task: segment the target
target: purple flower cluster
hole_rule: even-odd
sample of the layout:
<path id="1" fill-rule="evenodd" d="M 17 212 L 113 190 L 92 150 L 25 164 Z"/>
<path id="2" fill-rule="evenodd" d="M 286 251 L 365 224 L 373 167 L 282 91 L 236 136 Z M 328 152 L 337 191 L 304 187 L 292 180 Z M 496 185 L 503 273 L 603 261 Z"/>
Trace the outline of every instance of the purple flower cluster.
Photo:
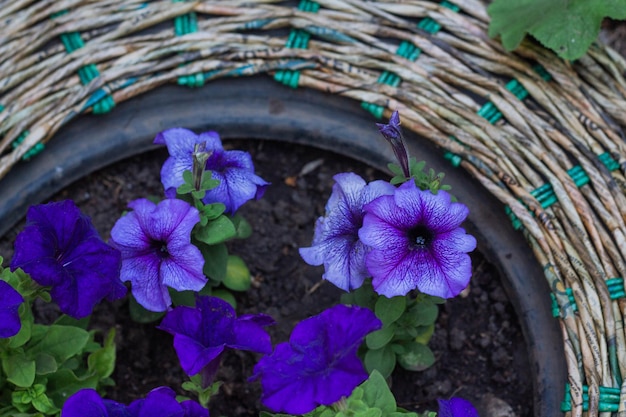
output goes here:
<path id="1" fill-rule="evenodd" d="M 61 417 L 181 417 L 209 417 L 208 411 L 193 400 L 184 401 L 180 403 L 176 400 L 176 393 L 170 387 L 160 387 L 153 390 L 143 399 L 136 400 L 127 406 L 111 400 L 103 399 L 92 389 L 83 389 L 70 396 L 65 403 L 61 412 Z"/>
<path id="2" fill-rule="evenodd" d="M 209 297 L 199 296 L 196 300 L 196 308 L 181 306 L 175 308 L 168 313 L 162 321 L 159 328 L 174 335 L 174 346 L 183 369 L 190 376 L 201 372 L 204 386 L 210 385 L 219 365 L 221 357 L 226 348 L 245 350 L 261 353 L 270 353 L 272 349 L 270 337 L 262 327 L 274 324 L 274 320 L 269 316 L 263 314 L 253 315 L 245 315 L 237 318 L 234 310 L 229 303 L 216 297 Z"/>
<path id="3" fill-rule="evenodd" d="M 278 344 L 272 354 L 262 358 L 255 367 L 252 380 L 260 378 L 263 388 L 262 403 L 276 412 L 285 412 L 291 414 L 305 414 L 320 405 L 329 405 L 350 394 L 355 387 L 367 379 L 368 375 L 357 355 L 357 350 L 367 334 L 382 327 L 382 324 L 372 311 L 366 308 L 337 305 L 296 325 L 288 342 Z"/>
<path id="4" fill-rule="evenodd" d="M 182 200 L 170 199 L 162 201 L 157 205 L 146 199 L 139 199 L 128 204 L 133 210 L 118 220 L 111 231 L 111 245 L 119 250 L 122 256 L 121 279 L 132 283 L 132 293 L 139 304 L 151 311 L 165 311 L 172 303 L 167 287 L 180 291 L 187 290 L 200 291 L 208 281 L 203 273 L 204 259 L 199 249 L 191 243 L 191 230 L 201 220 L 198 210 Z"/>
<path id="5" fill-rule="evenodd" d="M 60 305 L 61 311 L 77 319 L 90 315 L 95 305 L 105 298 L 113 300 L 123 297 L 127 290 L 119 279 L 120 269 L 120 252 L 102 241 L 89 218 L 80 212 L 72 201 L 67 200 L 31 207 L 27 212 L 25 229 L 17 236 L 15 243 L 15 253 L 10 265 L 12 271 L 20 267 L 33 278 L 39 285 L 51 287 L 50 293 L 53 299 Z"/>
<path id="6" fill-rule="evenodd" d="M 454 397 L 449 400 L 445 400 L 441 399 L 438 400 L 439 410 L 438 417 L 479 417 L 477 410 L 473 406 L 470 402 L 462 398 Z"/>
<path id="7" fill-rule="evenodd" d="M 161 179 L 165 189 L 166 196 L 173 199 L 176 195 L 176 189 L 184 183 L 183 172 L 187 170 L 192 171 L 194 147 L 198 144 L 203 145 L 203 152 L 210 153 L 206 165 L 206 170 L 212 171 L 212 178 L 219 180 L 219 184 L 216 188 L 208 190 L 203 200 L 204 204 L 217 203 L 222 203 L 226 206 L 225 213 L 234 213 L 248 200 L 261 198 L 264 193 L 268 183 L 254 173 L 254 168 L 251 157 L 247 152 L 234 150 L 228 151 L 223 149 L 219 135 L 215 131 L 204 132 L 198 135 L 189 130 L 181 128 L 172 128 L 159 133 L 154 140 L 154 144 L 166 144 L 170 156 L 164 164 L 161 171 Z"/>
<path id="8" fill-rule="evenodd" d="M 460 226 L 469 213 L 467 207 L 460 203 L 452 202 L 448 193 L 440 190 L 436 194 L 422 190 L 411 180 L 396 188 L 382 181 L 375 181 L 368 184 L 357 174 L 339 174 L 334 177 L 336 182 L 326 208 L 326 215 L 317 219 L 312 247 L 300 248 L 300 254 L 306 262 L 312 265 L 324 265 L 325 271 L 323 278 L 347 291 L 360 287 L 366 277 L 372 276 L 372 283 L 376 292 L 387 297 L 404 295 L 415 289 L 427 294 L 448 299 L 457 295 L 468 285 L 471 274 L 471 261 L 468 253 L 476 247 L 476 240 Z M 389 125 L 379 125 L 381 131 L 392 145 L 408 176 L 408 164 L 399 129 L 399 118 L 396 111 Z"/>
<path id="9" fill-rule="evenodd" d="M 326 207 L 327 215 L 317 220 L 312 248 L 300 248 L 301 257 L 310 265 L 325 265 L 324 277 L 340 288 L 348 291 L 359 287 L 367 276 L 372 276 L 374 289 L 380 294 L 390 297 L 404 295 L 414 289 L 430 295 L 446 298 L 454 297 L 467 286 L 471 273 L 471 262 L 468 253 L 475 248 L 476 240 L 459 226 L 467 218 L 468 210 L 464 204 L 451 202 L 449 194 L 441 190 L 437 194 L 421 190 L 411 180 L 396 188 L 379 180 L 366 185 L 364 180 L 355 174 L 339 174 L 334 177 L 337 182 Z"/>
<path id="10" fill-rule="evenodd" d="M 17 334 L 21 327 L 21 323 L 18 310 L 20 305 L 24 302 L 24 300 L 20 293 L 13 288 L 10 284 L 0 279 L 0 338 L 6 338 L 11 337 Z"/>

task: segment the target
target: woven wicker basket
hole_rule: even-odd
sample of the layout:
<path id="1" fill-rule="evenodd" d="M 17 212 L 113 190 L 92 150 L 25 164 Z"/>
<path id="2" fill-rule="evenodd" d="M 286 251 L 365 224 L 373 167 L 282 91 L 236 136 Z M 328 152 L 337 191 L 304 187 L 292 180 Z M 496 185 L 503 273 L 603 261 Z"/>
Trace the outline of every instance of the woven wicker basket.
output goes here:
<path id="1" fill-rule="evenodd" d="M 0 179 L 19 161 L 35 157 L 60 128 L 82 113 L 108 113 L 116 104 L 170 82 L 195 88 L 218 78 L 270 73 L 276 81 L 298 88 L 312 88 L 358 100 L 377 118 L 388 117 L 392 108 L 401 111 L 403 126 L 438 145 L 453 164 L 462 167 L 502 203 L 515 227 L 524 234 L 553 292 L 554 314 L 561 326 L 570 385 L 562 409 L 569 415 L 596 415 L 605 411 L 626 413 L 626 340 L 623 323 L 626 312 L 624 280 L 626 273 L 626 146 L 622 132 L 626 124 L 626 63 L 616 52 L 596 43 L 587 55 L 573 63 L 564 62 L 545 49 L 527 41 L 511 55 L 486 35 L 488 20 L 484 4 L 476 0 L 424 1 L 302 0 L 300 5 L 273 0 L 150 1 L 128 0 L 4 0 L 0 2 Z"/>

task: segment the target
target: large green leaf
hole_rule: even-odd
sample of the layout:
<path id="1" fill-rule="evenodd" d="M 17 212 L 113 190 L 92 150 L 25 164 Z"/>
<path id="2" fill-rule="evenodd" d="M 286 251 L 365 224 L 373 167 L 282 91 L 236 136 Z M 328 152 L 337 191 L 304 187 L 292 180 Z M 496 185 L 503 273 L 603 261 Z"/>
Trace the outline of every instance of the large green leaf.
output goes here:
<path id="1" fill-rule="evenodd" d="M 54 357 L 60 365 L 71 357 L 82 352 L 89 338 L 89 332 L 79 328 L 71 326 L 52 325 L 47 327 L 47 331 L 41 341 L 28 349 L 28 353 L 34 356 L 41 352 L 44 352 Z M 33 327 L 39 327 L 38 324 Z"/>
<path id="2" fill-rule="evenodd" d="M 400 296 L 389 298 L 382 296 L 378 298 L 378 299 L 375 305 L 375 315 L 381 320 L 384 325 L 390 325 L 401 317 L 405 310 L 407 301 L 407 297 L 403 296 Z"/>
<path id="3" fill-rule="evenodd" d="M 6 356 L 2 358 L 2 368 L 6 376 L 7 381 L 12 383 L 19 387 L 28 388 L 33 384 L 36 372 L 36 365 L 35 360 L 29 358 L 23 353 L 16 353 L 10 356 Z"/>
<path id="4" fill-rule="evenodd" d="M 591 44 L 598 36 L 603 18 L 608 17 L 615 19 L 626 19 L 626 0 L 496 0 L 488 7 L 488 12 L 492 19 L 489 28 L 489 35 L 493 37 L 499 35 L 505 48 L 510 51 L 516 48 L 521 42 L 527 33 L 532 35 L 545 46 L 553 50 L 562 58 L 572 60 L 579 58 L 584 55 Z"/>
<path id="5" fill-rule="evenodd" d="M 390 390 L 388 385 L 384 377 L 378 371 L 374 370 L 371 374 L 367 381 L 360 386 L 363 390 L 363 401 L 370 407 L 375 407 L 380 409 L 383 413 L 385 415 L 396 411 L 397 405 L 394 397 Z"/>

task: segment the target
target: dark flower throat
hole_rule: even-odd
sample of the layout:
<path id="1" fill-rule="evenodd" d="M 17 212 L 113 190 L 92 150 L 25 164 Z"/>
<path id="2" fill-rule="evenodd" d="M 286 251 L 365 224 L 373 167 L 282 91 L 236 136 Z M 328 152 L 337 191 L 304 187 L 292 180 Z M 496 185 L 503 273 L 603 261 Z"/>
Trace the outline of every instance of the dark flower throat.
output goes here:
<path id="1" fill-rule="evenodd" d="M 407 234 L 410 242 L 410 247 L 416 249 L 420 249 L 429 247 L 434 237 L 434 236 L 431 230 L 425 226 L 421 225 L 418 225 L 410 229 L 409 229 Z"/>

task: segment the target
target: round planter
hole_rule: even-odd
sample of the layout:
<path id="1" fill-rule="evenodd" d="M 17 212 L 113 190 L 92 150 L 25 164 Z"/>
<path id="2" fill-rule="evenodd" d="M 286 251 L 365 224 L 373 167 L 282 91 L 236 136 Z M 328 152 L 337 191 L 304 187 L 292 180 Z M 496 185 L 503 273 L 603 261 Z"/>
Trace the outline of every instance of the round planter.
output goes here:
<path id="1" fill-rule="evenodd" d="M 217 130 L 224 139 L 233 138 L 273 139 L 314 146 L 348 156 L 382 170 L 393 157 L 392 151 L 373 126 L 374 119 L 354 101 L 309 90 L 293 90 L 278 84 L 264 76 L 243 79 L 226 79 L 213 82 L 198 91 L 175 86 L 162 87 L 119 105 L 112 113 L 102 116 L 83 116 L 61 129 L 45 151 L 30 162 L 15 167 L 0 183 L 0 236 L 24 216 L 28 206 L 42 201 L 73 181 L 111 163 L 153 148 L 152 141 L 157 132 L 169 127 L 183 126 L 196 131 Z M 454 194 L 471 209 L 467 229 L 478 238 L 481 250 L 499 269 L 522 326 L 528 348 L 533 376 L 534 416 L 552 416 L 559 410 L 566 377 L 561 336 L 557 321 L 552 319 L 548 284 L 522 235 L 514 230 L 500 203 L 462 170 L 451 167 L 427 141 L 405 131 L 410 154 L 427 161 L 434 170 L 446 172 L 446 182 L 452 185 Z"/>

